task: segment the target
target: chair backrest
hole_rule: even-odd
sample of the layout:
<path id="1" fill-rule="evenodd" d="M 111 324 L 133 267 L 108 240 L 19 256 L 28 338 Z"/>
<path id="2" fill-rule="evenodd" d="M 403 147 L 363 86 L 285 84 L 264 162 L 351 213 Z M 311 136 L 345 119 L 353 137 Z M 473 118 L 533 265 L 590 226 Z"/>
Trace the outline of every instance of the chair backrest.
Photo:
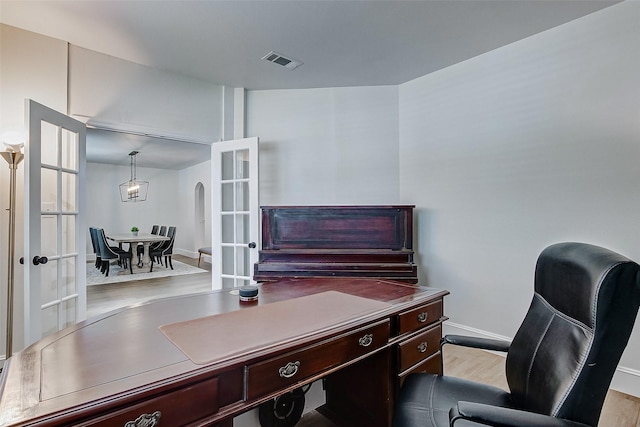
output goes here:
<path id="1" fill-rule="evenodd" d="M 640 303 L 640 266 L 621 255 L 600 247 L 581 243 L 560 243 L 546 248 L 540 255 L 536 266 L 534 296 L 523 323 L 513 339 L 506 361 L 507 378 L 514 402 L 519 408 L 596 426 L 611 379 L 631 334 Z"/>
<path id="2" fill-rule="evenodd" d="M 167 228 L 166 226 L 162 226 L 161 225 L 160 230 L 158 234 L 162 236 L 166 236 Z"/>
<path id="3" fill-rule="evenodd" d="M 100 256 L 100 251 L 97 239 L 96 227 L 89 227 L 90 236 L 94 253 L 98 256 Z"/>
<path id="4" fill-rule="evenodd" d="M 159 226 L 160 225 L 153 225 L 151 230 L 151 234 L 155 234 L 154 235 L 158 234 Z"/>
<path id="5" fill-rule="evenodd" d="M 172 250 L 174 245 L 176 231 L 176 227 L 171 225 L 168 229 L 167 236 L 171 239 L 168 241 L 162 243 L 164 243 L 163 250 L 163 255 L 167 255 L 172 254 Z"/>
<path id="6" fill-rule="evenodd" d="M 118 255 L 110 249 L 103 229 L 101 228 L 96 229 L 97 240 L 100 252 L 101 259 L 104 260 L 114 259 L 118 258 Z"/>

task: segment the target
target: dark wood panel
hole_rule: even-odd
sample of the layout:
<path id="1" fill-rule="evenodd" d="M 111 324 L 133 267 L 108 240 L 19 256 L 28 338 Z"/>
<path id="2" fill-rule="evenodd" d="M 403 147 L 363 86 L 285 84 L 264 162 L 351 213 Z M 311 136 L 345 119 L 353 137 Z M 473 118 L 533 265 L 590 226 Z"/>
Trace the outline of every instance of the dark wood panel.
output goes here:
<path id="1" fill-rule="evenodd" d="M 412 248 L 412 236 L 406 232 L 412 228 L 412 206 L 306 206 L 302 207 L 264 206 L 262 210 L 263 249 L 382 249 L 399 250 Z"/>
<path id="2" fill-rule="evenodd" d="M 326 404 L 317 410 L 340 426 L 359 427 L 377 427 L 390 426 L 392 414 L 394 394 L 394 380 L 391 376 L 395 370 L 389 349 L 386 350 L 355 364 L 343 369 L 325 378 L 326 398 Z"/>
<path id="3" fill-rule="evenodd" d="M 342 337 L 269 360 L 246 367 L 247 399 L 252 400 L 276 390 L 285 388 L 293 384 L 302 382 L 311 377 L 338 365 L 356 359 L 387 345 L 390 335 L 390 329 L 388 320 L 376 325 L 359 330 Z"/>
<path id="4" fill-rule="evenodd" d="M 403 342 L 399 344 L 399 371 L 402 372 L 427 359 L 432 355 L 439 351 L 439 346 L 442 335 L 442 329 L 440 323 L 434 327 L 422 332 L 416 336 L 407 339 Z"/>
<path id="5" fill-rule="evenodd" d="M 441 299 L 412 309 L 402 313 L 398 317 L 398 333 L 399 335 L 417 330 L 426 326 L 442 320 L 443 314 L 443 303 Z"/>
<path id="6" fill-rule="evenodd" d="M 181 389 L 152 398 L 148 398 L 137 404 L 129 405 L 123 409 L 112 411 L 100 416 L 95 416 L 85 422 L 78 423 L 77 427 L 84 427 L 106 425 L 121 426 L 139 419 L 145 420 L 150 418 L 160 421 L 159 425 L 166 425 L 177 426 L 184 425 L 216 413 L 219 407 L 218 396 L 218 378 L 213 378 L 206 381 L 182 387 Z M 140 422 L 135 425 L 156 425 Z"/>
<path id="7" fill-rule="evenodd" d="M 259 281 L 269 281 L 292 277 L 367 277 L 400 280 L 417 283 L 417 268 L 413 259 L 413 206 L 262 206 L 262 247 L 259 253 L 259 259 L 254 268 L 254 280 Z"/>

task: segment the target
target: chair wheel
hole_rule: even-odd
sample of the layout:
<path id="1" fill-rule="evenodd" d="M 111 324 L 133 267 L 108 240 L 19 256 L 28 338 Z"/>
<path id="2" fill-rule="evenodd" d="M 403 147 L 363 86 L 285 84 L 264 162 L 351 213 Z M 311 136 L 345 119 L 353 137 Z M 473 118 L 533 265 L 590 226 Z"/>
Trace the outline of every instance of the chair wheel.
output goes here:
<path id="1" fill-rule="evenodd" d="M 304 410 L 305 398 L 304 392 L 301 387 L 290 392 L 280 396 L 259 406 L 259 419 L 261 427 L 293 427 L 300 419 Z"/>

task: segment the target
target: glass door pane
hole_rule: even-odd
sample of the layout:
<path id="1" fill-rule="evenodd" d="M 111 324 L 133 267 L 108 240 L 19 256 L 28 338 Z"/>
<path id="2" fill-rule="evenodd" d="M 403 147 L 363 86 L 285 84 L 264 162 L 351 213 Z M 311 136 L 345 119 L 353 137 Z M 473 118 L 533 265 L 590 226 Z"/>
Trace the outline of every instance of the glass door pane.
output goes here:
<path id="1" fill-rule="evenodd" d="M 235 288 L 251 283 L 252 267 L 257 260 L 257 250 L 259 214 L 258 198 L 257 137 L 242 140 L 221 142 L 212 145 L 212 158 L 215 180 L 213 184 L 212 210 L 213 218 L 212 242 L 219 248 L 213 255 L 215 273 L 212 276 L 212 288 Z"/>
<path id="2" fill-rule="evenodd" d="M 29 151 L 25 157 L 29 173 L 25 180 L 25 197 L 28 201 L 25 218 L 30 231 L 25 247 L 28 251 L 25 258 L 30 261 L 25 271 L 25 293 L 29 308 L 25 314 L 25 344 L 29 344 L 44 336 L 58 331 L 84 318 L 86 310 L 85 275 L 85 233 L 80 232 L 83 222 L 79 214 L 84 187 L 85 127 L 83 123 L 29 100 Z"/>

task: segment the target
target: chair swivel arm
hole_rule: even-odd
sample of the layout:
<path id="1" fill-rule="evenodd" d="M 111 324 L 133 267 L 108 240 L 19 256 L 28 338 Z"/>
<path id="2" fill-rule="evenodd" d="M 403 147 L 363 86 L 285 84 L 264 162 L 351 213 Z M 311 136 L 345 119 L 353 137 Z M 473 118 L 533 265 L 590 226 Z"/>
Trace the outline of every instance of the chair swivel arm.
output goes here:
<path id="1" fill-rule="evenodd" d="M 507 352 L 512 342 L 502 340 L 481 338 L 458 335 L 445 335 L 441 340 L 440 347 L 442 348 L 446 344 L 450 344 L 467 347 L 489 350 Z"/>
<path id="2" fill-rule="evenodd" d="M 520 427 L 524 426 L 531 427 L 591 427 L 586 424 L 553 417 L 548 415 L 489 405 L 470 402 L 460 401 L 456 406 L 452 407 L 449 413 L 450 427 L 454 427 L 457 420 L 465 420 L 475 422 L 482 425 L 486 425 L 498 427 Z"/>
<path id="3" fill-rule="evenodd" d="M 512 342 L 507 341 L 474 337 L 459 335 L 445 335 L 440 342 L 440 354 L 443 355 L 443 348 L 445 344 L 450 344 L 467 347 L 488 350 L 507 352 Z M 444 373 L 444 357 L 440 357 L 440 374 Z"/>
<path id="4" fill-rule="evenodd" d="M 446 344 L 458 345 L 464 347 L 479 348 L 483 350 L 490 350 L 507 352 L 512 343 L 509 341 L 496 340 L 488 338 L 482 338 L 470 337 L 463 335 L 445 335 L 440 341 L 440 354 L 443 355 L 442 348 Z M 440 374 L 444 374 L 444 357 L 440 356 Z"/>

